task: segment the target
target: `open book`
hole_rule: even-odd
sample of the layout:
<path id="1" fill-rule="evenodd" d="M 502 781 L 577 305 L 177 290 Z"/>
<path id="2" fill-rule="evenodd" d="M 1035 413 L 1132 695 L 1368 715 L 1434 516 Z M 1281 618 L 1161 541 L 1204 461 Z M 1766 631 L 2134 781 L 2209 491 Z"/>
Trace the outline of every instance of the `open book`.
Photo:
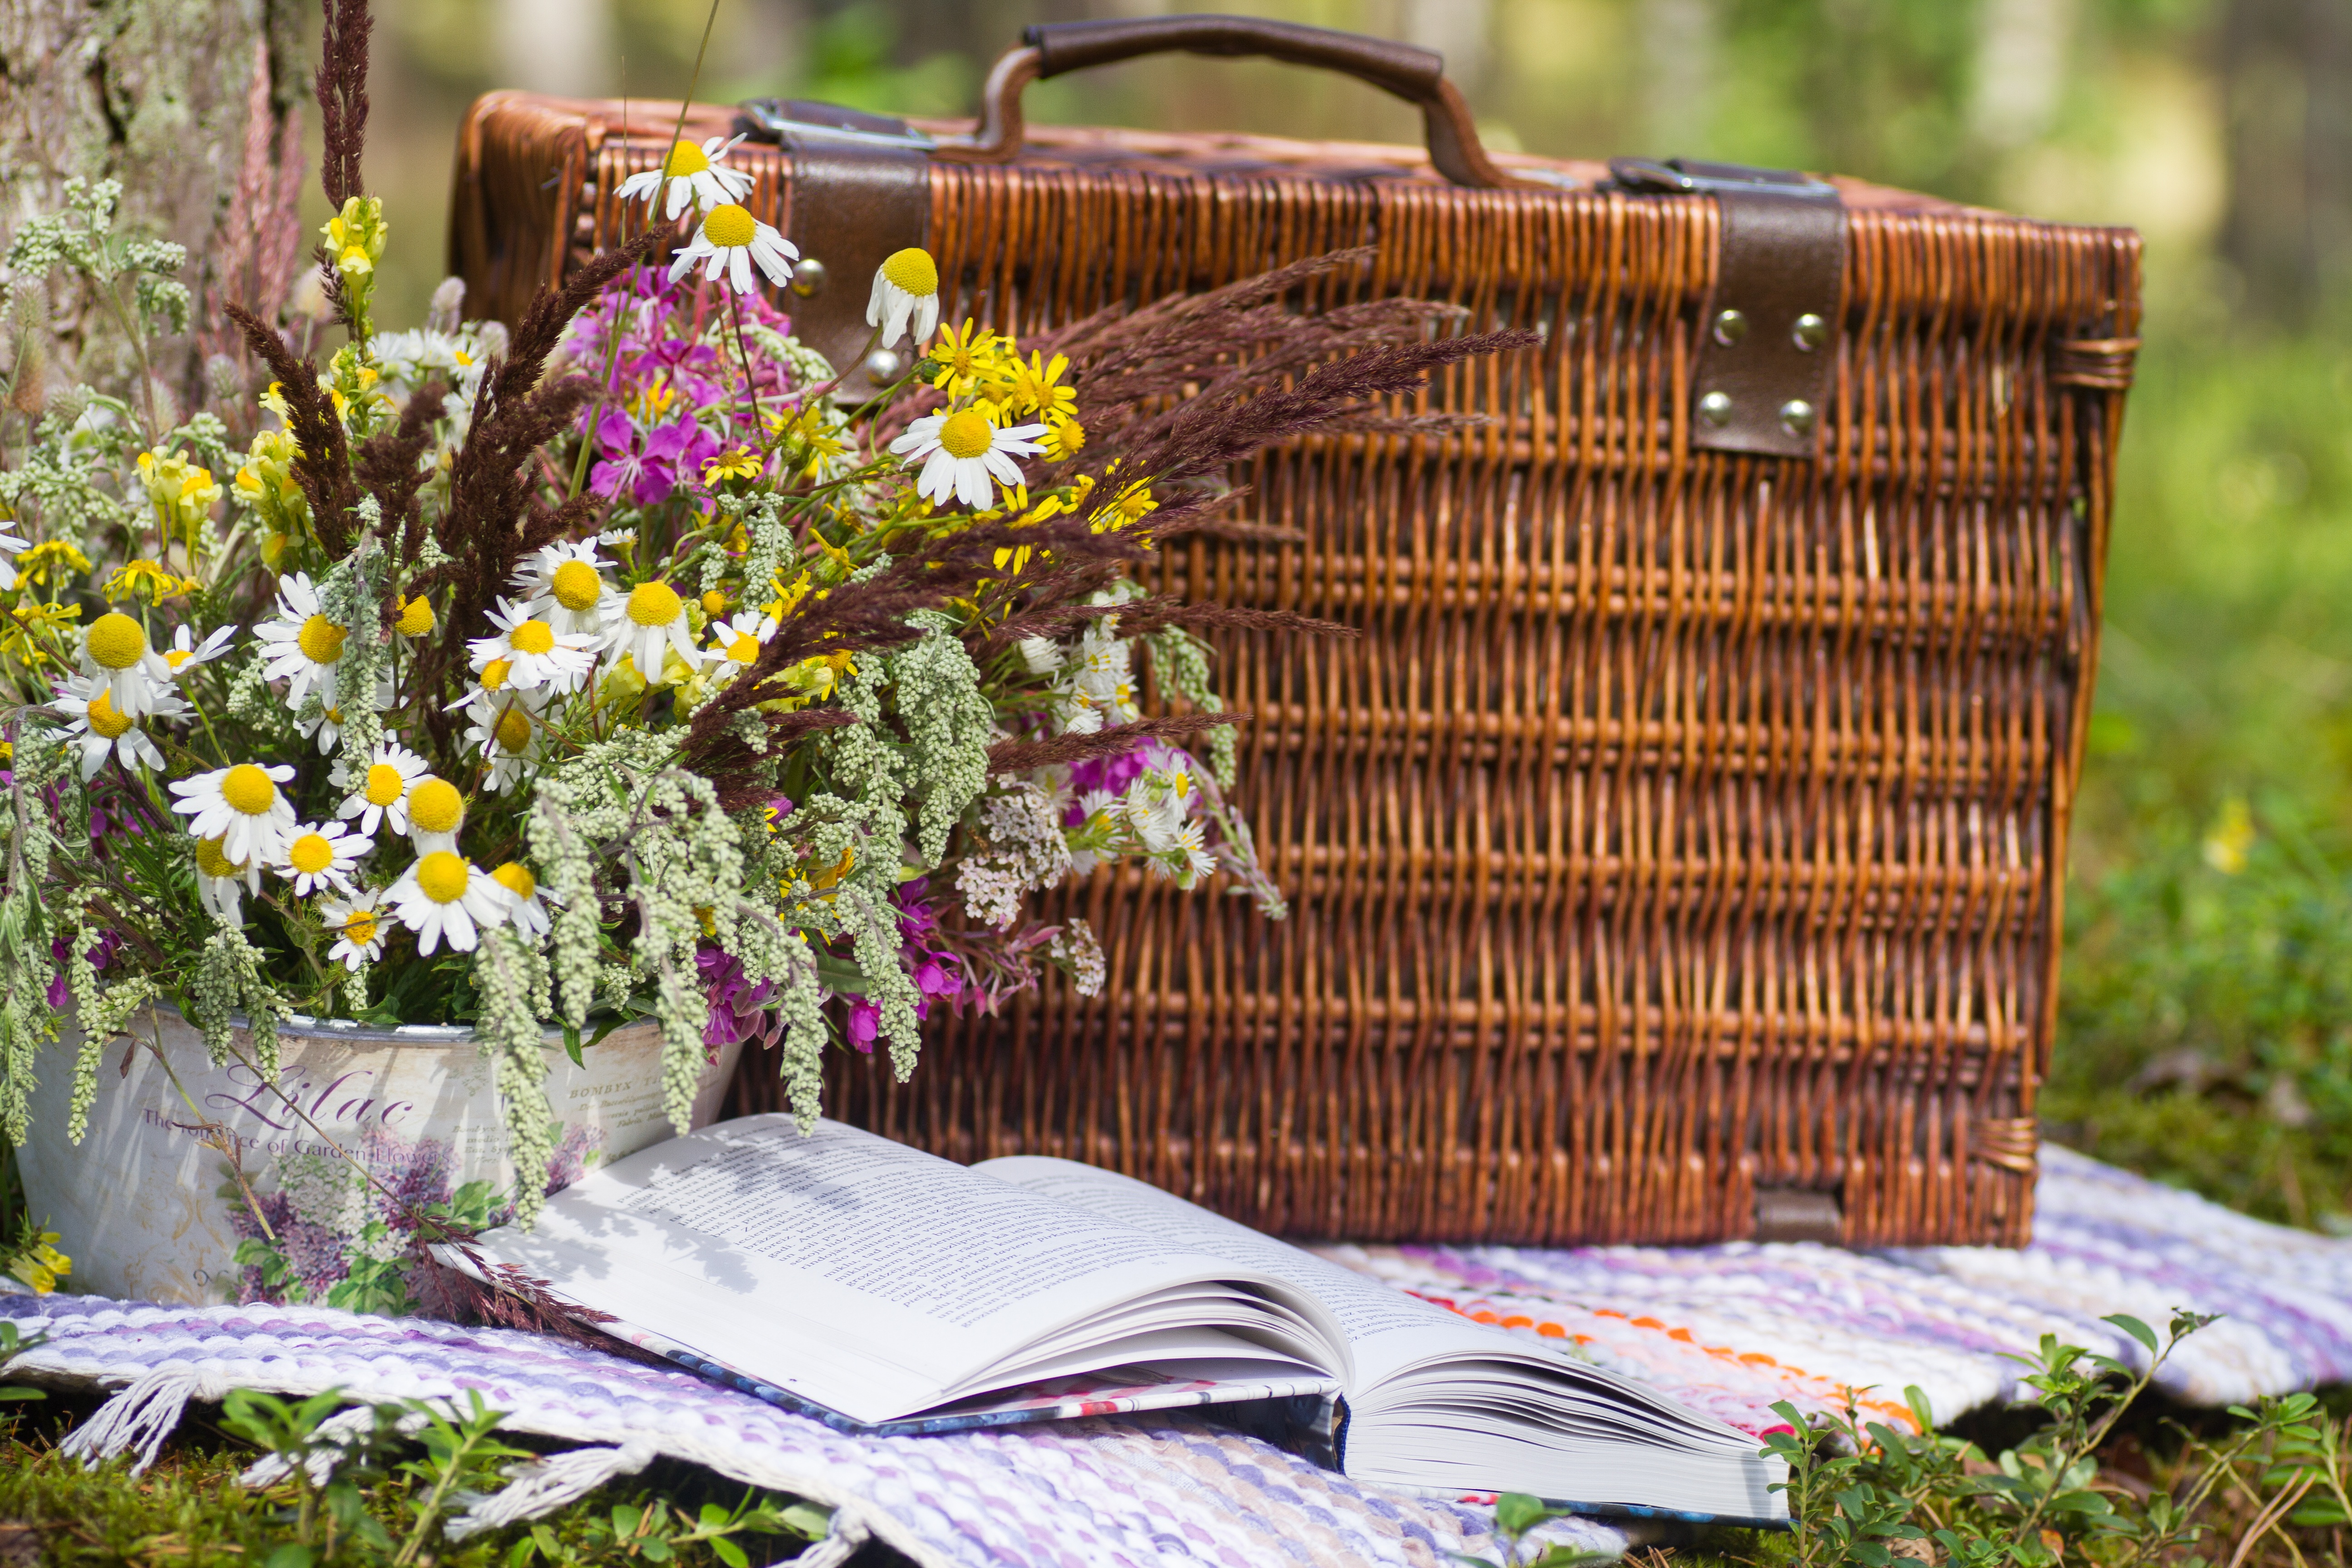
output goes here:
<path id="1" fill-rule="evenodd" d="M 557 1299 L 608 1316 L 604 1331 L 848 1431 L 921 1432 L 1191 1405 L 1261 1402 L 1323 1436 L 1321 1457 L 1353 1479 L 1452 1496 L 1514 1490 L 1597 1511 L 1633 1510 L 1755 1523 L 1785 1520 L 1781 1462 L 1759 1457 L 1756 1439 L 1530 1338 L 1471 1321 L 1118 1174 L 1060 1160 L 1011 1157 L 965 1168 L 829 1121 L 803 1138 L 786 1116 L 727 1121 L 619 1160 L 551 1199 L 533 1233 L 501 1226 L 470 1246 L 477 1258 L 545 1280 Z M 445 1247 L 441 1260 L 479 1274 L 475 1263 Z"/>

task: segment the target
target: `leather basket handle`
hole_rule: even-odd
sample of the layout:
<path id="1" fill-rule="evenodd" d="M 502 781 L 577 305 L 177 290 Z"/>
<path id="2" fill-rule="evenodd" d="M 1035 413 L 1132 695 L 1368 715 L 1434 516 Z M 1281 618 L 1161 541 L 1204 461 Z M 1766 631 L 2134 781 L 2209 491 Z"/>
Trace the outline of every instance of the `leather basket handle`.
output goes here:
<path id="1" fill-rule="evenodd" d="M 942 143 L 932 150 L 933 157 L 954 162 L 1006 163 L 1017 157 L 1024 135 L 1021 93 L 1029 81 L 1152 54 L 1181 52 L 1220 58 L 1260 57 L 1349 74 L 1423 109 L 1428 152 L 1435 170 L 1455 184 L 1478 188 L 1512 188 L 1528 184 L 1501 172 L 1485 153 L 1465 100 L 1444 74 L 1444 58 L 1434 52 L 1395 42 L 1291 23 L 1226 15 L 1177 15 L 1033 26 L 1024 30 L 1024 44 L 1000 57 L 983 89 L 982 116 L 970 144 Z"/>

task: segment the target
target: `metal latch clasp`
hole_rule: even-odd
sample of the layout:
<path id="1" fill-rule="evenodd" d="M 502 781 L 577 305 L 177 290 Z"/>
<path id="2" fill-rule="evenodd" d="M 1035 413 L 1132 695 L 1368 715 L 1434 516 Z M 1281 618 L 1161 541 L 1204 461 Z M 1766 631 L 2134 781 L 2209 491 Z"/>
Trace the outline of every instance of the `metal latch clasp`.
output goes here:
<path id="1" fill-rule="evenodd" d="M 1832 377 L 1843 305 L 1846 226 L 1836 187 L 1808 174 L 1683 161 L 1622 159 L 1612 163 L 1614 187 L 1633 192 L 1714 196 L 1720 207 L 1722 230 L 1715 285 L 1704 308 L 1690 410 L 1690 444 L 1696 447 L 1801 458 L 1814 457 Z"/>

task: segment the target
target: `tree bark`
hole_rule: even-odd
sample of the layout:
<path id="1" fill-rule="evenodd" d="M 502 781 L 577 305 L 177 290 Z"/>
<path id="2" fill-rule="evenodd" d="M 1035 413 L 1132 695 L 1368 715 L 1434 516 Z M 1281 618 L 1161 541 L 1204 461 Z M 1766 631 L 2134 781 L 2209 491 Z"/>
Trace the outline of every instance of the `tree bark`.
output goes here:
<path id="1" fill-rule="evenodd" d="M 68 178 L 121 181 L 118 230 L 178 241 L 189 254 L 180 276 L 194 295 L 193 332 L 168 347 L 157 373 L 184 409 L 202 396 L 205 357 L 226 345 L 205 330 L 226 299 L 258 304 L 273 315 L 290 280 L 293 205 L 299 184 L 299 104 L 308 90 L 299 0 L 0 0 L 0 243 L 31 216 L 58 209 Z M 124 344 L 94 303 L 60 288 L 51 304 L 52 381 L 70 377 L 121 390 L 129 378 Z"/>

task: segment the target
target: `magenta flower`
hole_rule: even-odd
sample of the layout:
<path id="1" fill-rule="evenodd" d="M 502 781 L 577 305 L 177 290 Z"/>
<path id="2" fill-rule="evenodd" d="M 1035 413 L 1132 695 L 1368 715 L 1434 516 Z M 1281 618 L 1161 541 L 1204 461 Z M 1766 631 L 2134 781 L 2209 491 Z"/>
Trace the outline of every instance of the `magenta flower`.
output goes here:
<path id="1" fill-rule="evenodd" d="M 618 410 L 608 412 L 598 429 L 598 445 L 604 457 L 592 471 L 591 489 L 611 499 L 625 490 L 639 505 L 651 505 L 667 500 L 682 481 L 698 480 L 702 464 L 719 451 L 719 442 L 688 418 L 661 426 L 639 439 L 635 425 Z"/>
<path id="2" fill-rule="evenodd" d="M 845 1032 L 848 1042 L 862 1052 L 870 1054 L 878 1037 L 881 1014 L 878 1005 L 861 998 L 855 1001 L 849 1010 Z"/>
<path id="3" fill-rule="evenodd" d="M 779 1026 L 767 1008 L 773 989 L 769 982 L 750 985 L 739 960 L 717 948 L 706 948 L 697 952 L 696 966 L 705 986 L 708 1013 L 702 1039 L 709 1051 L 755 1037 L 765 1040 Z"/>

